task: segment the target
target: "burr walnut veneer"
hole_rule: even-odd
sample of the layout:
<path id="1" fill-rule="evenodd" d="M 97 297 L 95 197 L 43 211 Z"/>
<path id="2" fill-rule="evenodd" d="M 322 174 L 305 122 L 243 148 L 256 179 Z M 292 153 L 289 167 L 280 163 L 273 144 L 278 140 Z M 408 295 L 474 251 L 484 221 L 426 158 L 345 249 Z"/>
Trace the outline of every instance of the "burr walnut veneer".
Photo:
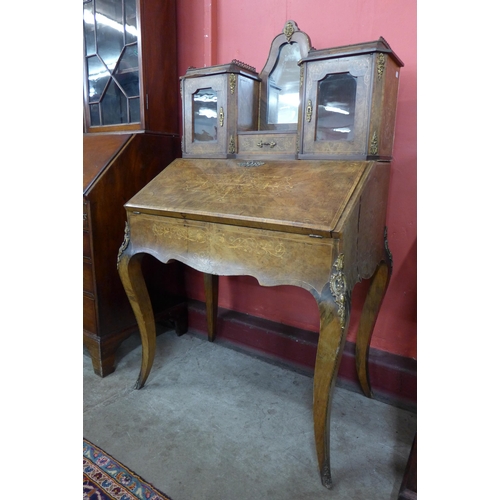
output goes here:
<path id="1" fill-rule="evenodd" d="M 217 288 L 219 275 L 251 275 L 263 286 L 292 285 L 307 289 L 316 299 L 320 313 L 320 328 L 315 370 L 313 410 L 317 456 L 323 485 L 332 487 L 330 468 L 330 419 L 331 391 L 334 386 L 348 328 L 351 292 L 356 282 L 370 277 L 372 281 L 363 311 L 357 338 L 357 369 L 364 392 L 371 396 L 367 367 L 369 343 L 376 316 L 387 286 L 391 270 L 391 261 L 384 234 L 390 163 L 377 161 L 273 160 L 245 162 L 234 159 L 177 159 L 126 204 L 127 224 L 125 238 L 119 253 L 119 273 L 139 324 L 143 348 L 143 359 L 136 388 L 144 386 L 152 367 L 155 351 L 155 326 L 149 294 L 141 270 L 140 262 L 144 255 L 151 255 L 162 262 L 179 261 L 205 274 L 209 339 L 214 341 L 217 312 Z"/>

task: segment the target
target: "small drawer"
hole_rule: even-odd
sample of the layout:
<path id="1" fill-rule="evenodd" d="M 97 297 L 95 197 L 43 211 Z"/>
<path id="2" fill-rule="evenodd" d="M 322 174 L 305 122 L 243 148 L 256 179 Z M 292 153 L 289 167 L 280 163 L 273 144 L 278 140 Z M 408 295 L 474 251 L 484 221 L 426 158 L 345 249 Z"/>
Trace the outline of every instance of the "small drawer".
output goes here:
<path id="1" fill-rule="evenodd" d="M 272 131 L 272 133 L 257 133 L 251 132 L 238 134 L 238 155 L 256 155 L 289 156 L 295 156 L 297 152 L 297 135 L 295 132 L 291 133 L 281 133 Z"/>
<path id="2" fill-rule="evenodd" d="M 83 233 L 83 256 L 89 258 L 91 258 L 91 250 L 90 235 L 89 231 L 84 230 Z"/>
<path id="3" fill-rule="evenodd" d="M 93 270 L 92 264 L 90 260 L 84 259 L 83 262 L 83 291 L 93 294 L 94 293 Z"/>

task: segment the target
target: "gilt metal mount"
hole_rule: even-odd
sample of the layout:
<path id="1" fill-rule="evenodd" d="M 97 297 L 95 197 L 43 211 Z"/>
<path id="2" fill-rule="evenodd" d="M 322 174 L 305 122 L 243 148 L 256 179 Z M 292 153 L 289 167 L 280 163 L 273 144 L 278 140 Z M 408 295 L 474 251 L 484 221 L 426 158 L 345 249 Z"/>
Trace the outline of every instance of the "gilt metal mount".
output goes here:
<path id="1" fill-rule="evenodd" d="M 236 150 L 235 142 L 234 137 L 232 134 L 230 137 L 228 149 L 228 153 L 230 154 L 234 154 Z"/>
<path id="2" fill-rule="evenodd" d="M 261 139 L 257 144 L 258 147 L 263 148 L 263 146 L 270 146 L 270 148 L 272 148 L 276 146 L 276 142 L 273 141 L 269 142 L 263 142 Z"/>
<path id="3" fill-rule="evenodd" d="M 237 80 L 236 74 L 232 73 L 229 76 L 229 80 L 230 90 L 231 94 L 234 94 L 236 86 L 236 78 Z"/>
<path id="4" fill-rule="evenodd" d="M 119 249 L 117 259 L 117 268 L 119 264 L 123 253 L 125 251 L 129 244 L 130 240 L 130 230 L 128 222 L 126 222 L 125 225 L 124 235 L 124 239 Z"/>
<path id="5" fill-rule="evenodd" d="M 244 167 L 255 167 L 260 166 L 265 164 L 265 162 L 261 161 L 245 161 L 243 162 L 239 162 L 238 165 Z"/>
<path id="6" fill-rule="evenodd" d="M 370 143 L 370 151 L 369 149 L 370 155 L 377 155 L 378 153 L 378 137 L 376 132 L 374 132 Z"/>
<path id="7" fill-rule="evenodd" d="M 330 279 L 330 290 L 336 304 L 337 304 L 341 327 L 344 329 L 346 324 L 346 307 L 348 298 L 347 284 L 344 272 L 344 254 L 340 254 L 335 261 Z"/>
<path id="8" fill-rule="evenodd" d="M 311 122 L 312 112 L 312 102 L 310 98 L 307 103 L 306 112 L 306 118 L 307 122 Z"/>
<path id="9" fill-rule="evenodd" d="M 293 25 L 291 22 L 287 22 L 283 30 L 283 32 L 286 38 L 289 44 L 292 37 L 295 30 Z"/>
<path id="10" fill-rule="evenodd" d="M 377 79 L 380 81 L 382 78 L 385 68 L 385 57 L 383 53 L 379 53 L 377 57 Z"/>

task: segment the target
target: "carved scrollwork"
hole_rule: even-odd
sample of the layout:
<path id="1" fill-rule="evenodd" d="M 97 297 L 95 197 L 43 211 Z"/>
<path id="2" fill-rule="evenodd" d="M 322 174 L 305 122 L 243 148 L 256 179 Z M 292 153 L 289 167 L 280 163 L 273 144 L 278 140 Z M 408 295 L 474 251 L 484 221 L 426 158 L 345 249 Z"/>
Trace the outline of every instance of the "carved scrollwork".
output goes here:
<path id="1" fill-rule="evenodd" d="M 127 221 L 125 224 L 124 237 L 124 239 L 119 249 L 117 259 L 117 268 L 119 264 L 123 253 L 125 251 L 129 244 L 130 238 L 130 229 Z"/>
<path id="2" fill-rule="evenodd" d="M 346 318 L 347 314 L 346 311 L 348 296 L 347 284 L 344 272 L 344 254 L 340 254 L 335 261 L 330 279 L 330 290 L 336 304 L 337 304 L 341 327 L 344 329 L 346 324 Z"/>

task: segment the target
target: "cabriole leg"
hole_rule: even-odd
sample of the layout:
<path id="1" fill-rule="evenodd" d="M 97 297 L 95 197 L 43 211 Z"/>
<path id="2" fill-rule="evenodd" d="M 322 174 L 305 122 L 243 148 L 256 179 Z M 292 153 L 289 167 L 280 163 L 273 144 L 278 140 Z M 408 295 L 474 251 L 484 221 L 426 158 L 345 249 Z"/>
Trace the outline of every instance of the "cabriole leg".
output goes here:
<path id="1" fill-rule="evenodd" d="M 350 297 L 346 287 L 345 279 L 342 270 L 342 259 L 336 263 L 337 272 L 333 272 L 329 290 L 326 286 L 318 302 L 320 314 L 320 329 L 314 376 L 313 403 L 314 429 L 317 455 L 322 484 L 330 490 L 333 486 L 330 465 L 330 416 L 332 395 L 344 347 L 349 318 L 350 306 Z"/>
<path id="2" fill-rule="evenodd" d="M 373 397 L 370 381 L 368 364 L 369 360 L 369 347 L 376 320 L 392 274 L 392 256 L 387 243 L 387 229 L 384 233 L 386 259 L 380 263 L 371 279 L 370 285 L 361 314 L 356 340 L 356 351 L 355 356 L 357 373 L 363 393 L 368 397 Z"/>
<path id="3" fill-rule="evenodd" d="M 151 370 L 155 354 L 156 346 L 156 328 L 153 311 L 149 295 L 142 272 L 141 266 L 142 254 L 130 255 L 127 251 L 123 251 L 123 244 L 119 254 L 118 263 L 118 271 L 123 285 L 131 305 L 137 321 L 140 333 L 142 345 L 142 360 L 140 373 L 134 388 L 139 389 L 143 387 L 148 377 Z"/>
<path id="4" fill-rule="evenodd" d="M 208 339 L 211 343 L 214 341 L 216 333 L 217 318 L 218 310 L 218 300 L 219 276 L 210 274 L 204 273 L 204 282 L 206 301 L 206 313 L 207 319 Z"/>

